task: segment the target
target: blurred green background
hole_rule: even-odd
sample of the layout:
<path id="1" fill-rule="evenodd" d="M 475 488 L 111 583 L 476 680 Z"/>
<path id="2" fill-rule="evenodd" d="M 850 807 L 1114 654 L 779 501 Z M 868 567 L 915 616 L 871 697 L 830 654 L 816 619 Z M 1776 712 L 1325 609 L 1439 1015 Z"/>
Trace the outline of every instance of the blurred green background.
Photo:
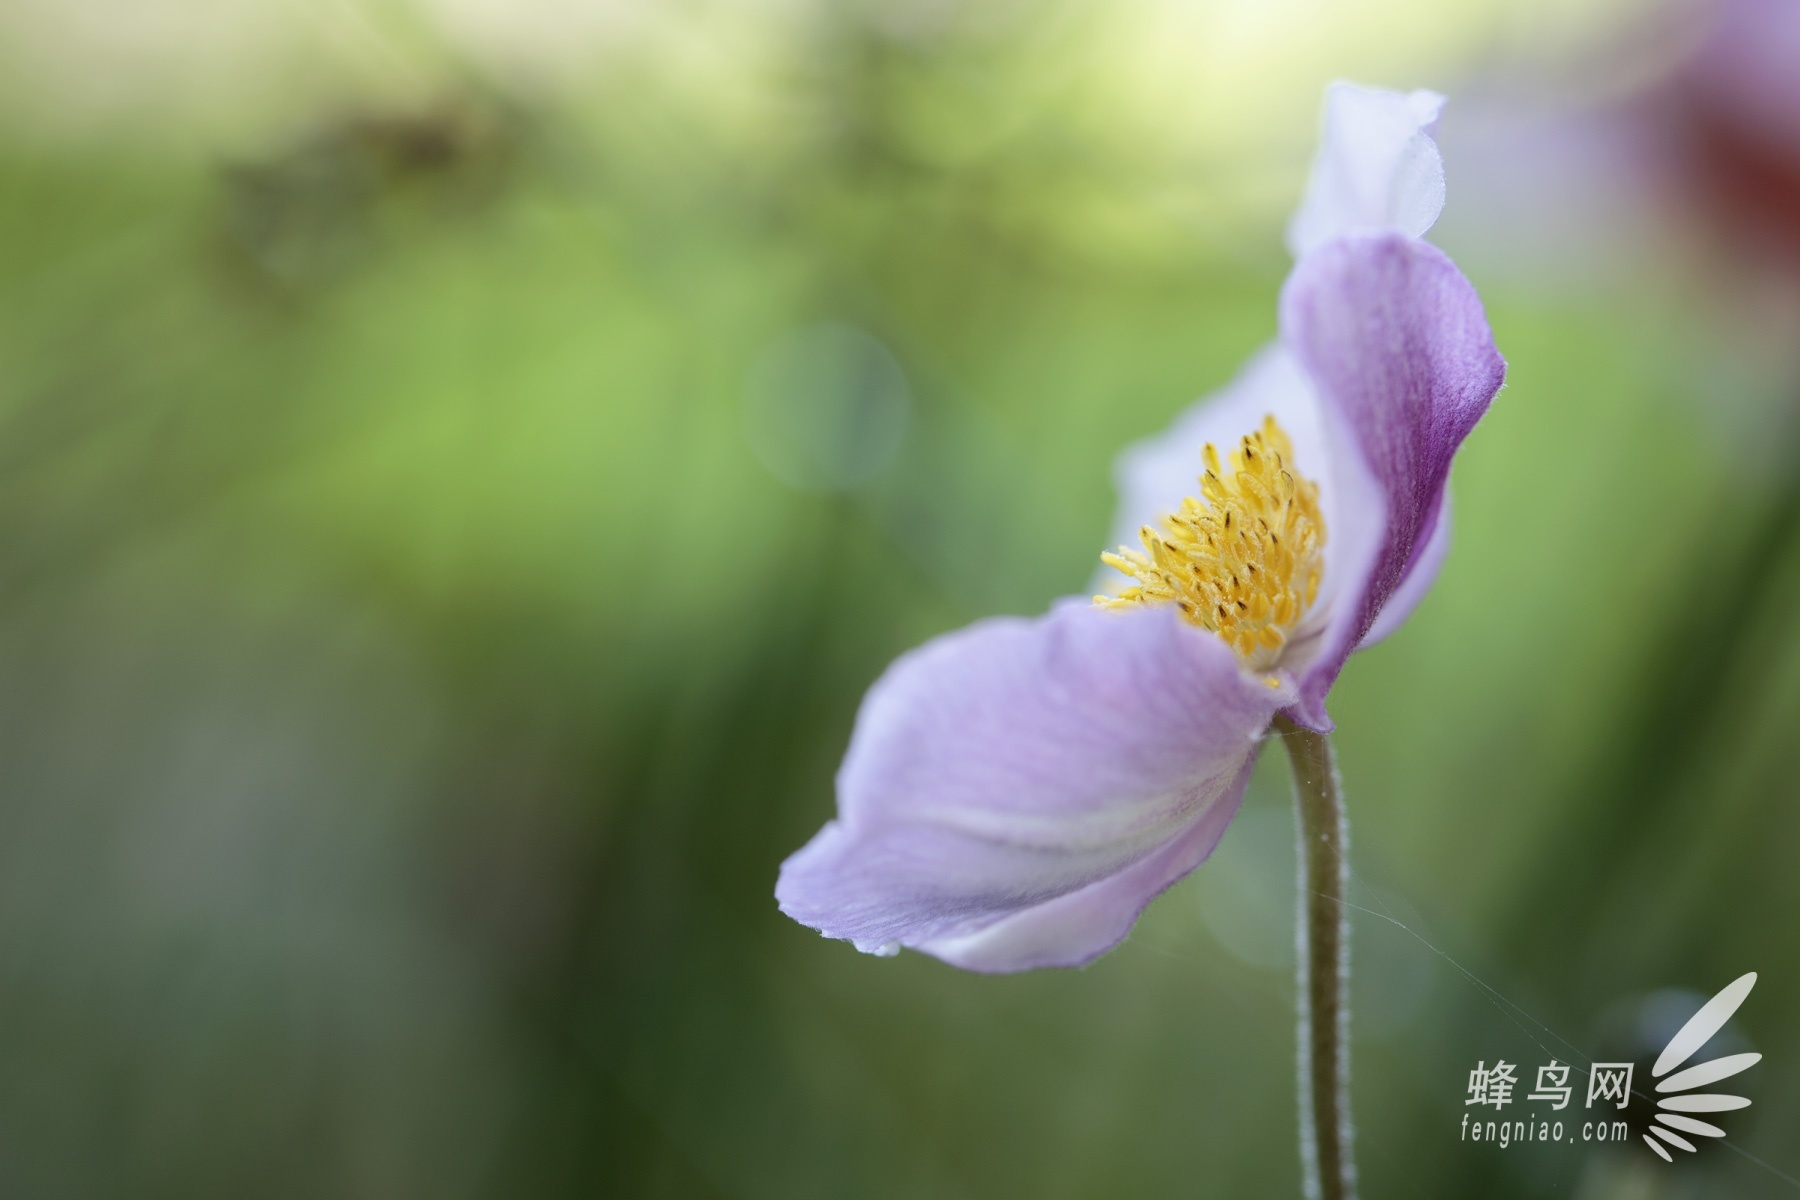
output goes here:
<path id="1" fill-rule="evenodd" d="M 1448 90 L 1446 246 L 1482 289 L 1511 380 L 1456 467 L 1456 549 L 1405 633 L 1355 661 L 1332 696 L 1355 830 L 1357 1143 L 1368 1197 L 1756 1197 L 1794 1194 L 1800 1169 L 1800 783 L 1800 517 L 1796 273 L 1730 243 L 1738 219 L 1615 167 L 1604 147 L 1656 142 L 1691 27 L 1638 5 L 973 0 L 254 3 L 0 3 L 0 1197 L 1293 1197 L 1292 835 L 1283 762 L 1270 755 L 1215 859 L 1157 903 L 1124 946 L 1085 970 L 982 979 L 913 954 L 882 961 L 821 940 L 775 911 L 775 869 L 832 812 L 831 778 L 863 690 L 898 651 L 989 612 L 1032 613 L 1087 585 L 1109 521 L 1113 454 L 1228 377 L 1274 330 L 1283 220 L 1303 181 L 1322 84 L 1333 77 Z M 1467 1074 L 1478 1061 L 1648 1057 L 1700 1000 L 1748 969 L 1762 979 L 1728 1036 L 1764 1052 L 1726 1146 L 1668 1168 L 1643 1149 L 1459 1144 Z"/>

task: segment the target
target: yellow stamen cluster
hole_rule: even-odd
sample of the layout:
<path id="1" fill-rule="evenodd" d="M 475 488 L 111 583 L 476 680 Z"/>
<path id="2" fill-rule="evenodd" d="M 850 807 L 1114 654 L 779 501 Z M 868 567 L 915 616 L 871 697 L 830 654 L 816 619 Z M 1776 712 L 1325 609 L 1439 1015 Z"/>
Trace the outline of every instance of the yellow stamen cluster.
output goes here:
<path id="1" fill-rule="evenodd" d="M 1199 478 L 1202 500 L 1185 497 L 1179 510 L 1163 519 L 1161 531 L 1145 525 L 1140 531 L 1143 551 L 1121 547 L 1118 554 L 1102 554 L 1102 561 L 1135 578 L 1138 585 L 1125 588 L 1118 597 L 1096 596 L 1095 603 L 1109 608 L 1174 602 L 1189 622 L 1218 633 L 1252 670 L 1273 662 L 1302 616 L 1316 599 L 1322 579 L 1321 549 L 1326 538 L 1316 485 L 1287 466 L 1293 453 L 1289 438 L 1272 416 L 1265 416 L 1260 430 L 1245 436 L 1225 471 L 1213 443 L 1203 447 L 1205 474 Z"/>

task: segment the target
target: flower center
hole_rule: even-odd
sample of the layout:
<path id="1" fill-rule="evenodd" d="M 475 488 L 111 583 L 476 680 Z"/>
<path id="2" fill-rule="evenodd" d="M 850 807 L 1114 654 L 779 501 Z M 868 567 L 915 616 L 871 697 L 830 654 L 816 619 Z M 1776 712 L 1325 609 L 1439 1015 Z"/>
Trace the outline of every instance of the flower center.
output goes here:
<path id="1" fill-rule="evenodd" d="M 1101 556 L 1103 562 L 1138 580 L 1115 597 L 1095 596 L 1095 604 L 1111 608 L 1173 602 L 1189 622 L 1219 634 L 1250 669 L 1262 669 L 1274 661 L 1318 593 L 1324 569 L 1320 552 L 1326 537 L 1316 484 L 1287 467 L 1293 445 L 1272 415 L 1264 417 L 1261 429 L 1244 437 L 1225 470 L 1213 443 L 1203 446 L 1205 472 L 1199 479 L 1202 499 L 1184 498 L 1178 511 L 1163 518 L 1160 531 L 1145 525 L 1140 532 L 1143 551 L 1125 548 Z"/>

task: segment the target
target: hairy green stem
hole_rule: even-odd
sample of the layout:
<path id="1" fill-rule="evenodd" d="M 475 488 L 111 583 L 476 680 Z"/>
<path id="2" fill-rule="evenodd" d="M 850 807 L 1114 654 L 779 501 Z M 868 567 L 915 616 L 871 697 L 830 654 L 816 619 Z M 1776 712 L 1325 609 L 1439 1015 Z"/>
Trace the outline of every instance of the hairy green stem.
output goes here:
<path id="1" fill-rule="evenodd" d="M 1346 901 L 1348 869 L 1348 827 L 1329 738 L 1278 716 L 1273 726 L 1288 751 L 1294 777 L 1299 848 L 1297 930 L 1297 1054 L 1303 1183 L 1307 1200 L 1354 1200 L 1356 1187 L 1349 1094 L 1349 932 Z"/>

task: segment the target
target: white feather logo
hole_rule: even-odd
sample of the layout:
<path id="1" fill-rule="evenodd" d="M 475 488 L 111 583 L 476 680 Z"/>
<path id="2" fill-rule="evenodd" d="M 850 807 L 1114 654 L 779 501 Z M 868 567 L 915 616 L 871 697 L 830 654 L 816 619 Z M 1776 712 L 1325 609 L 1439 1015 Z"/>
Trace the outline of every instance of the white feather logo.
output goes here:
<path id="1" fill-rule="evenodd" d="M 1703 1062 L 1662 1078 L 1684 1064 L 1731 1018 L 1753 988 L 1758 976 L 1752 971 L 1734 981 L 1709 1000 L 1675 1035 L 1653 1065 L 1651 1076 L 1659 1081 L 1655 1091 L 1667 1095 L 1658 1101 L 1659 1113 L 1644 1140 L 1664 1161 L 1675 1161 L 1663 1143 L 1691 1153 L 1697 1148 L 1685 1135 L 1724 1138 L 1725 1130 L 1688 1114 L 1714 1114 L 1749 1107 L 1751 1100 L 1737 1095 L 1692 1091 L 1734 1076 L 1761 1061 L 1759 1053 L 1735 1054 Z"/>

